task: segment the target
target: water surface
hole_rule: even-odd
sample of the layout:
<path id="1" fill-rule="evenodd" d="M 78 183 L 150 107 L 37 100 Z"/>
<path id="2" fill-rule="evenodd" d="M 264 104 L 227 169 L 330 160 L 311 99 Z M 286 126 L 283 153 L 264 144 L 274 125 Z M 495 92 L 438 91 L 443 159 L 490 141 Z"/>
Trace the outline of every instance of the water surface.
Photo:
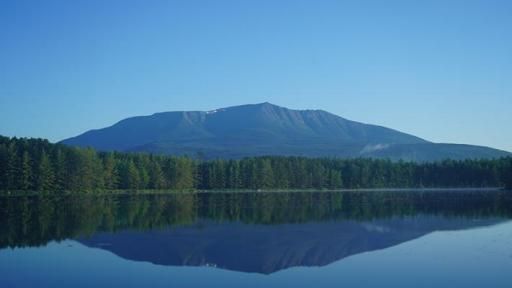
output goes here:
<path id="1" fill-rule="evenodd" d="M 196 194 L 36 197 L 0 197 L 0 273 L 3 287 L 210 287 L 280 287 L 291 285 L 298 287 L 320 286 L 379 287 L 512 287 L 512 221 L 512 197 L 506 192 L 459 191 L 455 192 L 387 192 L 300 193 L 204 193 Z"/>

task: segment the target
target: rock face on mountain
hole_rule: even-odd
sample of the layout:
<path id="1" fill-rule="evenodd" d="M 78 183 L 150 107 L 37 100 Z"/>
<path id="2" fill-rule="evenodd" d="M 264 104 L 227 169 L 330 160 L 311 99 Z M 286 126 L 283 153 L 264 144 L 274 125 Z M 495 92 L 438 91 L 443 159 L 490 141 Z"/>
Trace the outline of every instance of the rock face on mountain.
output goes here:
<path id="1" fill-rule="evenodd" d="M 383 249 L 413 240 L 435 231 L 466 229 L 500 223 L 498 219 L 484 219 L 480 220 L 423 215 L 416 217 L 386 219 L 362 222 L 350 221 L 271 225 L 249 225 L 238 223 L 213 223 L 209 221 L 199 223 L 194 227 L 181 227 L 156 231 L 124 231 L 113 233 L 99 233 L 87 238 L 76 239 L 86 246 L 107 250 L 127 260 L 149 262 L 160 265 L 173 266 L 209 266 L 236 271 L 268 274 L 292 267 L 324 266 L 355 254 Z"/>
<path id="2" fill-rule="evenodd" d="M 121 121 L 107 128 L 92 130 L 78 136 L 64 140 L 60 143 L 83 147 L 89 146 L 102 151 L 139 151 L 166 154 L 197 156 L 205 158 L 237 158 L 249 156 L 276 155 L 288 155 L 314 157 L 372 157 L 424 161 L 445 159 L 490 158 L 511 155 L 507 152 L 480 146 L 432 143 L 423 139 L 388 128 L 351 121 L 321 110 L 294 110 L 266 103 L 223 108 L 211 111 L 171 112 L 158 113 L 148 116 L 133 117 Z"/>

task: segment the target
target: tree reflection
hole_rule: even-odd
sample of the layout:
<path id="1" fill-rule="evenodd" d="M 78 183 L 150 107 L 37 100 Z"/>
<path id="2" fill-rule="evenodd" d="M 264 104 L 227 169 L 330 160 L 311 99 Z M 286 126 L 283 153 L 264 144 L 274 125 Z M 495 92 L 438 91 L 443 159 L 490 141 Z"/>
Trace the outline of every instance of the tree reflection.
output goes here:
<path id="1" fill-rule="evenodd" d="M 512 214 L 512 200 L 510 194 L 498 192 L 452 192 L 448 193 L 436 192 L 304 192 L 279 193 L 183 193 L 156 195 L 61 196 L 55 197 L 0 197 L 0 248 L 43 245 L 52 240 L 56 241 L 90 235 L 100 232 L 114 232 L 124 230 L 149 230 L 192 225 L 202 219 L 217 222 L 237 222 L 269 225 L 289 223 L 320 222 L 350 220 L 359 221 L 426 214 L 447 217 L 478 218 L 510 218 Z"/>

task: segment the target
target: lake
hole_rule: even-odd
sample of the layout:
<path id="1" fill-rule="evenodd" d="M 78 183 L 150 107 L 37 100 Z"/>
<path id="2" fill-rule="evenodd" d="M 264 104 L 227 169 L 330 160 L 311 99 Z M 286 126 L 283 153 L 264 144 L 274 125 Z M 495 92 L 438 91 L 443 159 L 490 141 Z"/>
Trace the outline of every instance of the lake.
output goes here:
<path id="1" fill-rule="evenodd" d="M 410 191 L 235 193 L 181 193 L 148 195 L 60 196 L 0 197 L 0 287 L 316 287 L 512 287 L 512 196 L 510 192 L 469 190 L 452 192 L 434 191 Z"/>

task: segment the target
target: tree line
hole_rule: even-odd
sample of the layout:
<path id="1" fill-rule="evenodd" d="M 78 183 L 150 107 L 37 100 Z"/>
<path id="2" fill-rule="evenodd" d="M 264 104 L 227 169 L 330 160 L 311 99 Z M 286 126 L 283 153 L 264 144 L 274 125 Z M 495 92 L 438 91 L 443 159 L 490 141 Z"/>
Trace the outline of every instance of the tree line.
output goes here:
<path id="1" fill-rule="evenodd" d="M 204 161 L 184 156 L 178 157 L 138 153 L 98 152 L 91 148 L 79 148 L 51 143 L 45 139 L 11 138 L 0 136 L 0 190 L 69 191 L 90 191 L 124 189 L 133 190 L 151 189 L 192 190 L 262 189 L 313 189 L 439 187 L 512 187 L 512 157 L 489 160 L 446 160 L 438 162 L 422 163 L 359 158 L 353 159 L 289 157 L 279 156 L 252 157 L 241 159 L 221 159 Z"/>

